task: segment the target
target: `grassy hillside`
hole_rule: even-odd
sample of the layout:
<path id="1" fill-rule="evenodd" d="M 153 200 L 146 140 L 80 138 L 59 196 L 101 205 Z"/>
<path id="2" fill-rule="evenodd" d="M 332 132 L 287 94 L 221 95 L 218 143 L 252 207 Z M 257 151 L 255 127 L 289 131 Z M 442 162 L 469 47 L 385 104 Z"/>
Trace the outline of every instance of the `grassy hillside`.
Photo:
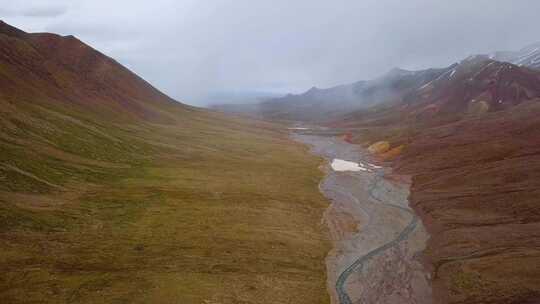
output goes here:
<path id="1" fill-rule="evenodd" d="M 326 203 L 316 188 L 321 174 L 317 168 L 320 160 L 307 156 L 304 148 L 294 144 L 272 126 L 231 119 L 196 110 L 172 125 L 97 123 L 86 116 L 75 116 L 60 109 L 46 109 L 36 104 L 3 102 L 0 133 L 0 259 L 0 299 L 5 303 L 326 303 L 324 258 L 328 249 L 320 221 Z"/>
<path id="2" fill-rule="evenodd" d="M 0 22 L 0 273 L 0 303 L 327 303 L 324 260 L 329 247 L 320 221 L 327 204 L 317 188 L 322 173 L 318 169 L 321 160 L 308 155 L 303 147 L 292 142 L 279 126 L 232 118 L 177 103 L 116 62 L 74 38 L 48 34 L 28 34 Z"/>

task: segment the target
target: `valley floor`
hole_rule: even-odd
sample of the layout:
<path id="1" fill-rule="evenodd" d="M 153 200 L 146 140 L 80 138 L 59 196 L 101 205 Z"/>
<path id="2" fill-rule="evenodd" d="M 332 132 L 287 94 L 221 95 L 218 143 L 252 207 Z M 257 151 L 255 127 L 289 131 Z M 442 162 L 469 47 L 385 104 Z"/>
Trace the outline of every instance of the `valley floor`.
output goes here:
<path id="1" fill-rule="evenodd" d="M 362 163 L 367 170 L 342 172 L 334 171 L 328 164 L 324 168 L 326 176 L 319 188 L 333 203 L 327 210 L 324 219 L 329 228 L 334 247 L 327 258 L 328 286 L 334 303 L 344 304 L 353 303 L 431 303 L 431 289 L 429 285 L 428 274 L 419 261 L 418 255 L 425 247 L 425 243 L 428 237 L 421 222 L 408 206 L 409 184 L 389 180 L 384 176 L 391 176 L 391 170 L 369 165 L 367 155 L 358 146 L 347 143 L 336 137 L 294 134 L 294 138 L 298 141 L 310 145 L 314 154 L 324 157 L 329 163 L 336 159 L 342 159 Z"/>
<path id="2" fill-rule="evenodd" d="M 292 141 L 280 127 L 227 117 L 199 110 L 179 114 L 178 122 L 169 125 L 147 124 L 122 124 L 62 114 L 62 109 L 46 110 L 29 103 L 25 111 L 23 103 L 16 103 L 11 114 L 0 119 L 0 303 L 180 303 L 184 304 L 219 303 L 330 303 L 326 287 L 325 260 L 329 247 L 326 229 L 320 222 L 328 203 L 316 188 L 323 174 L 317 169 L 322 159 L 307 154 L 305 147 Z"/>

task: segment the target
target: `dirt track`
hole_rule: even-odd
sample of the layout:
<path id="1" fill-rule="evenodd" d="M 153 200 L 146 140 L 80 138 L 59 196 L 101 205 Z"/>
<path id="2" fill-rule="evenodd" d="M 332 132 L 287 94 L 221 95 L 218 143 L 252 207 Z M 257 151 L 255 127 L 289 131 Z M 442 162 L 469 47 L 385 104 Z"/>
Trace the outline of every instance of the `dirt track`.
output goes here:
<path id="1" fill-rule="evenodd" d="M 418 260 L 418 255 L 425 247 L 425 243 L 428 237 L 421 223 L 408 205 L 409 185 L 389 181 L 383 177 L 391 173 L 389 169 L 372 167 L 370 172 L 335 172 L 327 164 L 324 169 L 327 175 L 320 185 L 320 191 L 333 202 L 325 214 L 325 221 L 328 226 L 334 247 L 327 258 L 328 286 L 333 303 L 345 304 L 354 303 L 431 303 L 431 292 L 427 273 Z M 295 139 L 311 146 L 313 153 L 323 157 L 329 162 L 336 158 L 365 164 L 369 163 L 369 157 L 360 147 L 345 142 L 335 137 L 294 134 Z"/>

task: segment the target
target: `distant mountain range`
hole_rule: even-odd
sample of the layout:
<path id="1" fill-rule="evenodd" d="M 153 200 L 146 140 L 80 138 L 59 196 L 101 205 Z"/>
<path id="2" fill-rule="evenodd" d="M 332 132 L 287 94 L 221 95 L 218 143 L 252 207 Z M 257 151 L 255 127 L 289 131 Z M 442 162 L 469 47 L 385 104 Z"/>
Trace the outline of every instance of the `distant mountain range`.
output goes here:
<path id="1" fill-rule="evenodd" d="M 373 80 L 356 82 L 351 84 L 338 86 L 327 89 L 319 89 L 314 87 L 302 94 L 298 95 L 294 95 L 290 94 L 284 97 L 269 100 L 261 103 L 259 109 L 260 113 L 263 117 L 273 119 L 314 120 L 329 119 L 359 109 L 368 107 L 376 104 L 383 100 L 391 102 L 399 100 L 402 95 L 406 94 L 409 90 L 422 85 L 430 81 L 444 72 L 444 69 L 433 69 L 415 72 L 398 69 L 394 69 L 381 77 Z"/>
<path id="2" fill-rule="evenodd" d="M 389 105 L 395 104 L 410 105 L 412 101 L 427 98 L 426 94 L 448 94 L 443 90 L 458 92 L 465 94 L 464 98 L 474 95 L 473 90 L 480 90 L 488 84 L 477 79 L 486 78 L 496 81 L 497 89 L 490 98 L 502 98 L 501 104 L 496 104 L 500 100 L 490 101 L 489 109 L 498 109 L 514 103 L 518 100 L 536 96 L 535 81 L 532 76 L 533 72 L 526 72 L 524 68 L 533 69 L 540 68 L 540 42 L 516 52 L 497 52 L 490 55 L 472 56 L 460 62 L 445 68 L 430 69 L 417 71 L 409 71 L 397 68 L 374 80 L 360 81 L 350 84 L 324 89 L 312 88 L 304 93 L 296 95 L 290 94 L 283 97 L 271 99 L 263 102 L 258 105 L 230 105 L 220 109 L 229 112 L 251 113 L 269 119 L 308 121 L 338 121 L 354 112 L 380 104 Z M 528 76 L 522 76 L 518 82 L 508 86 L 503 93 L 504 82 L 497 82 L 500 76 L 507 78 L 508 72 L 513 68 Z M 419 113 L 425 110 L 417 109 L 419 116 L 436 109 L 446 111 L 446 107 L 457 105 L 453 102 L 449 102 L 447 106 L 441 107 L 440 100 L 437 106 L 433 105 L 426 113 Z M 459 87 L 471 88 L 476 85 L 481 85 L 467 91 L 455 90 Z M 495 70 L 499 71 L 492 75 L 486 75 Z M 502 61 L 513 64 L 501 65 Z M 480 93 L 474 97 L 483 98 Z M 509 93 L 513 90 L 519 90 L 519 92 Z M 491 91 L 496 89 L 490 86 Z M 435 86 L 443 91 L 438 91 Z"/>
<path id="3" fill-rule="evenodd" d="M 401 95 L 399 103 L 390 103 L 384 100 L 378 107 L 372 108 L 368 111 L 358 110 L 343 115 L 334 125 L 350 126 L 377 121 L 383 125 L 386 121 L 399 120 L 417 123 L 438 123 L 458 120 L 466 116 L 477 115 L 508 109 L 523 102 L 540 98 L 540 71 L 508 63 L 491 60 L 488 56 L 472 56 L 460 62 L 449 67 L 442 73 L 428 82 Z"/>

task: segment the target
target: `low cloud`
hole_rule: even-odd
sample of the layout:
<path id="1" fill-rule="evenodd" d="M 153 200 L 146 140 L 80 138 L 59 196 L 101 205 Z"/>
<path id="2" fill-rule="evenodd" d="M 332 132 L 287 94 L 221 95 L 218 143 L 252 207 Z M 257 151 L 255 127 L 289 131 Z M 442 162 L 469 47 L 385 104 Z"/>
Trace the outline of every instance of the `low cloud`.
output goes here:
<path id="1" fill-rule="evenodd" d="M 376 77 L 394 67 L 414 69 L 449 65 L 471 54 L 518 48 L 538 40 L 537 13 L 540 9 L 540 1 L 532 0 L 499 1 L 487 0 L 408 0 L 344 0 L 334 1 L 312 0 L 224 0 L 202 1 L 191 0 L 117 1 L 91 0 L 70 1 L 66 0 L 46 1 L 8 1 L 8 5 L 3 5 L 0 13 L 7 21 L 28 31 L 53 31 L 64 35 L 73 34 L 121 62 L 175 98 L 199 105 L 218 92 L 254 92 L 299 92 L 312 86 L 325 87 Z"/>
<path id="2" fill-rule="evenodd" d="M 68 12 L 69 2 L 61 0 L 42 1 L 30 0 L 23 1 L 17 0 L 4 0 L 0 9 L 0 17 L 17 17 L 40 18 L 52 18 L 61 16 Z"/>
<path id="3" fill-rule="evenodd" d="M 30 8 L 22 11 L 19 13 L 23 16 L 30 17 L 57 17 L 62 15 L 66 13 L 67 11 L 67 7 L 63 7 L 57 6 L 59 7 L 40 7 Z"/>

